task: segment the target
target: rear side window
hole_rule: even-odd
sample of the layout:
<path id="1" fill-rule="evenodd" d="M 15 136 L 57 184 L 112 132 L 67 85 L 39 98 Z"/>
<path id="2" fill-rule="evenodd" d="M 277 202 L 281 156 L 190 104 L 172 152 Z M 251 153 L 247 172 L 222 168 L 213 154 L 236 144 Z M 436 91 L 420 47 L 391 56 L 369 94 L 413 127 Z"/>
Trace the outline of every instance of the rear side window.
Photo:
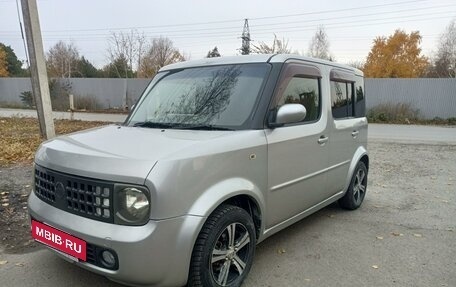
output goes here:
<path id="1" fill-rule="evenodd" d="M 353 117 L 355 113 L 354 112 L 354 83 L 350 82 L 331 81 L 331 100 L 332 114 L 335 119 L 345 118 L 349 117 Z"/>
<path id="2" fill-rule="evenodd" d="M 363 79 L 361 77 L 357 77 L 357 79 L 355 83 L 355 117 L 365 117 L 366 113 L 365 104 L 365 96 Z"/>
<path id="3" fill-rule="evenodd" d="M 320 113 L 320 98 L 319 83 L 319 79 L 315 78 L 309 78 L 298 76 L 293 76 L 290 80 L 283 93 L 278 103 L 278 108 L 286 104 L 299 104 L 303 105 L 306 109 L 307 113 L 305 118 L 302 122 L 310 122 L 318 120 Z"/>
<path id="4" fill-rule="evenodd" d="M 339 119 L 357 117 L 365 117 L 365 94 L 363 77 L 352 72 L 336 68 L 331 70 L 330 75 L 330 82 L 332 115 L 334 119 Z"/>

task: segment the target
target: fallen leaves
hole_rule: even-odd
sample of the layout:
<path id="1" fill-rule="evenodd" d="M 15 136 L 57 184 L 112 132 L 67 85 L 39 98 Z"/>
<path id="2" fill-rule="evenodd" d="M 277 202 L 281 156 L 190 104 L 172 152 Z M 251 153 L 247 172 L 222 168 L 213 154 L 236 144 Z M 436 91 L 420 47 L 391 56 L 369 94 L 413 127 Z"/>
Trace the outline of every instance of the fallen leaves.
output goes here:
<path id="1" fill-rule="evenodd" d="M 0 121 L 0 146 L 2 147 L 0 150 L 0 166 L 23 162 L 32 162 L 35 152 L 42 140 L 40 136 L 38 121 L 37 119 L 29 118 L 2 118 Z M 108 124 L 104 122 L 87 122 L 83 121 L 55 120 L 56 134 L 65 134 L 77 131 Z"/>
<path id="2" fill-rule="evenodd" d="M 8 261 L 6 260 L 2 260 L 1 262 L 0 260 L 0 265 L 4 265 L 8 263 Z"/>

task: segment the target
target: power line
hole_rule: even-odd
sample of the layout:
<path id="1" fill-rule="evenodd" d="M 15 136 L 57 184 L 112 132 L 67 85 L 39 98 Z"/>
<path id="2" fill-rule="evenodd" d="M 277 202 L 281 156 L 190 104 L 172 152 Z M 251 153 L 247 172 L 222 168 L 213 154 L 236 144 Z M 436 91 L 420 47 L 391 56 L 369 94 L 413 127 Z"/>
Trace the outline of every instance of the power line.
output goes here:
<path id="1" fill-rule="evenodd" d="M 441 5 L 424 7 L 412 9 L 396 10 L 391 11 L 379 12 L 367 14 L 366 13 L 360 14 L 350 15 L 350 18 L 368 17 L 380 15 L 391 14 L 396 14 L 405 12 L 418 11 L 424 10 L 428 11 L 432 9 L 444 8 L 455 7 L 456 3 L 452 5 Z M 251 25 L 249 26 L 255 28 L 257 27 L 272 26 L 276 26 L 286 24 L 305 23 L 318 22 L 342 19 L 338 16 L 337 17 L 321 18 L 315 19 L 311 19 L 287 22 L 280 22 L 261 24 Z M 194 33 L 200 31 L 209 31 L 214 30 L 219 32 L 222 30 L 234 30 L 238 31 L 239 26 L 232 26 L 228 27 L 212 27 L 191 29 L 163 31 L 163 30 L 159 32 L 168 34 L 172 33 L 189 32 Z M 90 36 L 103 36 L 107 34 L 89 34 L 85 33 L 83 34 L 71 34 L 77 36 L 77 35 Z M 58 34 L 63 33 L 68 37 L 68 33 L 61 32 L 57 32 L 57 34 L 54 34 L 56 32 L 51 32 L 53 37 Z M 370 19 L 369 21 L 376 20 L 374 19 Z M 0 31 L 0 35 L 4 33 Z M 413 16 L 419 16 L 417 15 L 410 15 Z M 427 12 L 426 15 L 430 15 Z M 402 16 L 399 17 L 402 18 Z"/>
<path id="2" fill-rule="evenodd" d="M 24 50 L 26 57 L 26 64 L 28 70 L 29 68 L 29 59 L 27 47 L 24 35 L 21 19 L 20 15 L 19 6 L 18 0 L 16 0 L 16 4 L 18 19 L 19 24 L 21 33 L 22 40 L 24 48 Z"/>
<path id="3" fill-rule="evenodd" d="M 413 22 L 420 21 L 424 21 L 445 18 L 451 18 L 455 16 L 454 14 L 435 17 L 428 17 L 401 21 L 377 22 L 388 20 L 412 18 L 433 15 L 433 16 L 446 14 L 455 12 L 444 11 L 444 12 L 429 13 L 403 16 L 399 16 L 382 18 L 361 20 L 337 22 L 335 23 L 328 23 L 324 24 L 325 29 L 332 29 L 352 27 L 356 27 L 359 25 L 345 25 L 348 24 L 354 24 L 361 23 L 364 25 L 377 25 L 395 23 Z M 293 26 L 273 28 L 266 28 L 254 30 L 255 35 L 268 34 L 275 32 L 279 33 L 290 32 L 312 31 L 320 25 L 313 25 L 311 26 L 308 25 L 304 26 Z M 169 36 L 171 38 L 199 38 L 213 36 L 219 37 L 236 36 L 237 32 L 235 31 L 224 31 L 220 32 L 189 33 L 171 34 L 160 34 Z M 53 35 L 44 37 L 48 40 L 55 39 L 69 38 L 83 40 L 95 40 L 97 39 L 104 40 L 111 35 L 107 34 L 93 34 L 91 35 L 70 35 L 67 37 L 57 36 Z M 146 36 L 158 37 L 161 35 L 145 33 Z"/>
<path id="4" fill-rule="evenodd" d="M 231 20 L 213 21 L 178 24 L 157 25 L 147 26 L 116 27 L 101 28 L 83 29 L 74 29 L 52 30 L 44 30 L 43 32 L 72 32 L 80 31 L 78 32 L 100 31 L 125 30 L 155 28 L 175 27 L 186 26 L 204 25 L 211 24 L 230 23 L 243 21 L 245 19 L 233 19 Z M 411 1 L 406 1 L 391 3 L 373 5 L 354 7 L 348 8 L 327 10 L 293 14 L 279 15 L 249 18 L 249 20 L 257 20 L 272 19 L 288 17 L 304 16 L 309 15 L 315 15 L 340 12 L 382 7 L 395 6 L 406 4 L 422 2 L 426 2 L 429 0 L 415 0 Z"/>

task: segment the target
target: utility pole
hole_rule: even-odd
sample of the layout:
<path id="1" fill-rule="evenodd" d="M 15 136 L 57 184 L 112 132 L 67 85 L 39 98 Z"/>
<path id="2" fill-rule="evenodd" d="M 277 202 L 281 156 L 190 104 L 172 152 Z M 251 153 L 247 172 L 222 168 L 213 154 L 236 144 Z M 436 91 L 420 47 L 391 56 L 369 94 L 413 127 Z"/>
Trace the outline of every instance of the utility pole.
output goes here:
<path id="1" fill-rule="evenodd" d="M 24 26 L 26 34 L 27 44 L 30 62 L 31 80 L 33 93 L 34 95 L 37 108 L 37 112 L 40 126 L 41 136 L 47 139 L 55 137 L 55 133 L 50 96 L 48 82 L 43 46 L 40 27 L 36 0 L 21 0 L 22 11 L 24 22 Z"/>
<path id="2" fill-rule="evenodd" d="M 249 28 L 248 19 L 245 19 L 243 31 L 241 38 L 242 39 L 241 54 L 244 55 L 249 55 L 250 53 L 250 41 L 251 41 L 250 37 L 250 33 Z"/>

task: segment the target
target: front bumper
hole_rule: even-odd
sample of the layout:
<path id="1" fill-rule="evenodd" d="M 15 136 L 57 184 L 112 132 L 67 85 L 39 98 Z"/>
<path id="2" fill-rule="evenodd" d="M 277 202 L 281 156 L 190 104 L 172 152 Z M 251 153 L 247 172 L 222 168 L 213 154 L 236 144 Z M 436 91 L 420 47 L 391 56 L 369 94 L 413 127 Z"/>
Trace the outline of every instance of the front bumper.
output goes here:
<path id="1" fill-rule="evenodd" d="M 151 220 L 144 226 L 128 226 L 106 223 L 78 216 L 56 208 L 42 201 L 32 192 L 29 198 L 28 206 L 31 217 L 84 240 L 89 243 L 114 250 L 117 254 L 120 267 L 116 270 L 105 269 L 85 262 L 74 262 L 79 266 L 105 276 L 114 281 L 133 286 L 146 285 L 155 286 L 180 286 L 185 285 L 187 279 L 192 250 L 197 236 L 204 222 L 204 217 L 186 215 L 169 219 L 156 221 Z"/>

